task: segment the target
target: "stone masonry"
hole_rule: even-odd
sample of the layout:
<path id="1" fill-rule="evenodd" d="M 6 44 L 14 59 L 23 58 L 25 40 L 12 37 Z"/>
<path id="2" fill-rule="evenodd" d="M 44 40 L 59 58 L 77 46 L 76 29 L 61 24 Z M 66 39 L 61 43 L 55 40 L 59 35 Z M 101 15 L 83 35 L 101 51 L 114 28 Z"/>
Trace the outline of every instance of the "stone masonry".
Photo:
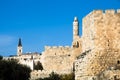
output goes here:
<path id="1" fill-rule="evenodd" d="M 45 49 L 40 56 L 40 54 L 33 53 L 29 54 L 23 54 L 22 51 L 23 47 L 22 46 L 21 39 L 19 39 L 19 43 L 17 49 L 17 56 L 9 57 L 7 58 L 9 59 L 13 58 L 19 60 L 19 63 L 22 64 L 29 66 L 33 71 L 31 73 L 31 80 L 34 80 L 40 78 L 48 77 L 51 72 L 54 72 L 60 74 L 68 74 L 72 72 L 76 73 L 75 74 L 75 80 L 120 80 L 120 34 L 120 9 L 116 10 L 117 11 L 110 9 L 112 10 L 104 10 L 106 11 L 99 10 L 95 10 L 93 11 L 85 17 L 83 18 L 82 25 L 82 35 L 80 38 L 79 33 L 79 22 L 76 16 L 74 19 L 73 24 L 73 40 L 71 44 L 73 45 L 69 46 L 45 46 Z M 43 70 L 34 70 L 34 65 L 38 62 L 39 62 L 42 64 L 43 68 Z"/>
<path id="2" fill-rule="evenodd" d="M 115 66 L 120 59 L 120 10 L 114 11 L 116 10 L 104 10 L 106 11 L 99 10 L 95 10 L 93 11 L 85 17 L 83 19 L 83 33 L 81 39 L 82 48 L 82 52 L 81 54 L 75 62 L 75 80 L 101 80 L 98 77 L 99 74 L 104 71 L 111 66 Z M 104 80 L 103 78 L 102 80 Z"/>
<path id="3" fill-rule="evenodd" d="M 73 64 L 74 62 L 78 55 L 79 56 L 81 52 L 81 40 L 79 36 L 79 22 L 77 18 L 78 17 L 75 17 L 73 23 L 73 39 L 72 46 L 45 46 L 45 50 L 43 51 L 41 55 L 37 53 L 38 54 L 34 53 L 28 53 L 24 54 L 22 53 L 23 49 L 21 40 L 20 38 L 18 43 L 17 50 L 17 56 L 14 56 L 7 59 L 9 59 L 13 58 L 18 60 L 20 64 L 26 65 L 30 67 L 32 71 L 31 74 L 31 79 L 29 80 L 34 80 L 40 78 L 48 77 L 51 72 L 54 72 L 58 74 L 69 74 L 73 72 L 73 67 L 74 69 Z M 34 65 L 38 62 L 40 62 L 42 64 L 43 70 L 34 70 Z"/>

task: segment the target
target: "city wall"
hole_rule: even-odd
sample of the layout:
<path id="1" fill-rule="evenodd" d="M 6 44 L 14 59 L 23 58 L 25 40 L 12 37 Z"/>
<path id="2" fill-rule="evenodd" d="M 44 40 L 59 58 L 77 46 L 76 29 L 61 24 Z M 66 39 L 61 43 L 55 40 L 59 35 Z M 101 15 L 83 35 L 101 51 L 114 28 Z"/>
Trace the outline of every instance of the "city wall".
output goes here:
<path id="1" fill-rule="evenodd" d="M 113 65 L 116 65 L 118 61 L 120 58 L 120 44 L 119 46 L 120 42 L 120 10 L 114 11 L 116 10 L 104 10 L 106 11 L 99 10 L 95 10 L 89 14 L 84 18 L 83 19 L 83 34 L 81 39 L 82 41 L 82 53 L 79 57 L 77 61 L 75 63 L 75 80 L 93 80 L 93 79 L 97 80 L 96 76 L 100 73 L 105 70 L 109 67 Z"/>

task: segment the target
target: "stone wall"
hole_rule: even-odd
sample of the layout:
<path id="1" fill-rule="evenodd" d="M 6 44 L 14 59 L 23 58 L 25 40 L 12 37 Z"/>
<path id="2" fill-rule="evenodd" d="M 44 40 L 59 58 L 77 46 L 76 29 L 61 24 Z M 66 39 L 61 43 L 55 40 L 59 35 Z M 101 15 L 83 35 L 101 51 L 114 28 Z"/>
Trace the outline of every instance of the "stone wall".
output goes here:
<path id="1" fill-rule="evenodd" d="M 105 48 L 105 47 L 109 42 L 112 46 L 113 43 L 118 43 L 120 37 L 119 33 L 120 35 L 120 12 L 118 9 L 117 11 L 111 10 L 104 10 L 106 11 L 99 10 L 95 10 L 89 14 L 84 18 L 83 19 L 83 30 L 82 41 L 82 45 L 83 53 L 86 49 L 87 50 L 95 48 Z M 117 49 L 120 45 L 117 44 L 113 47 L 117 47 Z"/>
<path id="2" fill-rule="evenodd" d="M 42 62 L 44 70 L 50 71 L 51 72 L 55 72 L 60 74 L 64 73 L 62 74 L 66 73 L 64 74 L 69 73 L 72 71 L 72 65 L 73 67 L 72 62 L 73 62 L 71 56 L 72 56 L 71 53 L 72 55 L 71 51 L 72 53 L 72 48 L 67 46 L 68 47 L 61 47 L 63 46 L 55 47 L 47 47 L 49 46 L 45 47 L 45 51 L 41 54 L 43 54 L 42 57 Z"/>
<path id="3" fill-rule="evenodd" d="M 101 75 L 98 75 L 99 80 L 120 80 L 120 64 L 116 64 L 116 65 L 110 67 L 104 71 L 99 74 Z"/>
<path id="4" fill-rule="evenodd" d="M 76 80 L 89 80 L 93 79 L 97 80 L 96 76 L 100 73 L 105 70 L 110 66 L 115 65 L 120 58 L 120 44 L 119 46 L 120 42 L 120 12 L 118 9 L 117 11 L 111 10 L 104 10 L 106 11 L 99 10 L 95 10 L 89 14 L 84 18 L 83 19 L 83 33 L 81 41 L 82 43 L 82 53 L 79 57 L 79 58 L 75 63 L 75 75 Z"/>
<path id="5" fill-rule="evenodd" d="M 49 74 L 52 72 L 41 70 L 43 71 L 39 70 L 35 70 L 31 72 L 31 79 L 29 80 L 35 80 L 41 78 L 49 77 Z"/>

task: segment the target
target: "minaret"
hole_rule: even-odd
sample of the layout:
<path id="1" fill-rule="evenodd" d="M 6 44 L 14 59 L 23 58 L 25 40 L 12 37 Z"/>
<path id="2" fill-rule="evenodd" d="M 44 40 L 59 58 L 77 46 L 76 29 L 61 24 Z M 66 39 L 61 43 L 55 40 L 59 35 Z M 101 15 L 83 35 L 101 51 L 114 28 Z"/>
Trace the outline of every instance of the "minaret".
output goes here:
<path id="1" fill-rule="evenodd" d="M 21 38 L 19 38 L 19 40 L 17 50 L 17 54 L 18 56 L 22 55 L 22 47 Z"/>
<path id="2" fill-rule="evenodd" d="M 76 17 L 74 17 L 73 28 L 73 40 L 77 39 L 75 38 L 79 36 L 79 25 L 78 18 Z"/>

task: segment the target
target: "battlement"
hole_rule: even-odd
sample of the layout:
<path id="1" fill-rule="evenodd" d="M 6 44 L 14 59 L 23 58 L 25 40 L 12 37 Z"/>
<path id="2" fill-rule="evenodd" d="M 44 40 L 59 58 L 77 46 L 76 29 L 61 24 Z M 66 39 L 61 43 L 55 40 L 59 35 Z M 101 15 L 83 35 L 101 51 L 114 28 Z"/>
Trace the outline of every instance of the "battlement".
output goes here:
<path id="1" fill-rule="evenodd" d="M 64 55 L 68 55 L 71 49 L 71 47 L 69 46 L 45 46 L 45 50 L 42 54 L 46 56 L 57 56 Z"/>
<path id="2" fill-rule="evenodd" d="M 113 14 L 120 13 L 120 9 L 115 10 L 113 9 L 110 9 L 106 10 L 94 10 L 93 13 L 97 13 L 108 14 Z"/>
<path id="3" fill-rule="evenodd" d="M 120 14 L 120 9 L 115 10 L 113 9 L 108 9 L 106 10 L 94 10 L 86 16 L 84 17 L 91 17 L 91 15 L 98 14 Z"/>
<path id="4" fill-rule="evenodd" d="M 70 49 L 72 47 L 68 46 L 45 46 L 45 50 L 54 49 Z"/>

